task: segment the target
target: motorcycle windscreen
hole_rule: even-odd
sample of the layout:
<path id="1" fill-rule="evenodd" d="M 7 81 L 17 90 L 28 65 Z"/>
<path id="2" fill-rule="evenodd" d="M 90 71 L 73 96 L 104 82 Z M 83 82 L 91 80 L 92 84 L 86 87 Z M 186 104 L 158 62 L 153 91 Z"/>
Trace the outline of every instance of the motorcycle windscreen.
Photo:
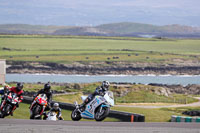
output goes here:
<path id="1" fill-rule="evenodd" d="M 56 121 L 57 119 L 57 114 L 54 112 L 49 112 L 47 116 L 47 120 L 49 120 Z"/>
<path id="2" fill-rule="evenodd" d="M 114 106 L 114 97 L 113 92 L 109 91 L 107 91 L 105 95 L 104 96 L 104 97 L 108 103 L 112 106 Z"/>
<path id="3" fill-rule="evenodd" d="M 85 101 L 87 97 L 88 96 L 81 96 L 82 101 Z"/>

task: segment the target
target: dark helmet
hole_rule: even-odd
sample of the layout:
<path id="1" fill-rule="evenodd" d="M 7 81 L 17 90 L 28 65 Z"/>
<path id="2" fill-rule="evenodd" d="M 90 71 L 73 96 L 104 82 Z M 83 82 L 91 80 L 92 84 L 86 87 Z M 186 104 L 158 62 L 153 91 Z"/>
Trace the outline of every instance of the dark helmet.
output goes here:
<path id="1" fill-rule="evenodd" d="M 21 91 L 23 88 L 23 84 L 21 83 L 17 83 L 16 88 L 17 91 Z"/>
<path id="2" fill-rule="evenodd" d="M 50 83 L 46 83 L 44 86 L 44 90 L 47 91 L 48 91 L 52 88 L 51 87 Z"/>
<path id="3" fill-rule="evenodd" d="M 109 81 L 103 81 L 102 84 L 102 88 L 105 92 L 106 91 L 108 90 L 110 85 Z"/>

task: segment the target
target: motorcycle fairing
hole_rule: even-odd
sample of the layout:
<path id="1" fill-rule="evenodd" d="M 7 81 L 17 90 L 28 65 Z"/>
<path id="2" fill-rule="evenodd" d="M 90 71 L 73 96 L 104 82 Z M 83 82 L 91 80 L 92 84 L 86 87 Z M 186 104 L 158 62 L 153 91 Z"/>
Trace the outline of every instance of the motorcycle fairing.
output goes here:
<path id="1" fill-rule="evenodd" d="M 86 107 L 85 111 L 81 113 L 81 117 L 85 118 L 94 119 L 95 109 L 100 105 L 106 101 L 103 97 L 99 96 L 95 96 L 95 97 L 91 102 L 86 105 Z"/>

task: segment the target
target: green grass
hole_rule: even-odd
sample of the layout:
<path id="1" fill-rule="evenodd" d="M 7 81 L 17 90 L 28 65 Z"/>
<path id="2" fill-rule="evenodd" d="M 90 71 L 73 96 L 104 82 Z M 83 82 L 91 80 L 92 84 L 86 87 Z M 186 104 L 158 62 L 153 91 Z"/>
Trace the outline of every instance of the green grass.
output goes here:
<path id="1" fill-rule="evenodd" d="M 28 109 L 29 105 L 29 104 L 20 103 L 20 107 L 15 110 L 13 114 L 15 115 L 11 116 L 6 117 L 6 118 L 11 119 L 28 119 L 30 118 L 29 107 Z M 65 121 L 66 120 L 71 120 L 71 112 L 73 111 L 68 110 L 64 110 L 63 108 L 62 113 L 62 115 Z M 119 120 L 115 118 L 111 118 L 109 117 L 104 120 L 105 121 L 119 121 Z M 80 121 L 87 121 L 89 120 L 83 119 Z"/>
<path id="2" fill-rule="evenodd" d="M 117 103 L 175 103 L 184 104 L 189 103 L 198 102 L 198 99 L 193 98 L 188 96 L 189 95 L 177 94 L 173 94 L 169 97 L 160 95 L 158 95 L 150 91 L 146 91 L 142 90 L 141 91 L 137 91 L 131 92 L 126 95 L 122 97 L 117 97 L 116 100 Z"/>
<path id="3" fill-rule="evenodd" d="M 69 103 L 73 104 L 76 100 L 80 105 L 82 103 L 81 96 L 84 94 L 80 93 L 76 93 L 78 94 L 72 94 L 64 95 L 54 96 L 53 99 L 55 101 Z"/>
<path id="4" fill-rule="evenodd" d="M 29 107 L 31 105 L 28 104 L 20 103 L 19 109 L 18 107 L 14 112 L 14 115 L 12 116 L 5 117 L 7 118 L 22 119 L 29 119 L 30 118 Z M 65 120 L 71 120 L 71 116 L 69 115 L 71 115 L 71 111 L 67 110 L 62 110 L 62 115 Z"/>
<path id="5" fill-rule="evenodd" d="M 135 38 L 127 37 L 100 37 L 78 36 L 50 36 L 18 35 L 0 35 L 0 58 L 4 58 L 8 60 L 15 61 L 31 61 L 48 62 L 65 63 L 77 61 L 83 61 L 87 62 L 94 61 L 120 61 L 143 62 L 158 62 L 169 61 L 174 59 L 191 60 L 199 60 L 200 50 L 200 40 L 186 40 L 158 39 Z M 115 56 L 119 57 L 119 59 L 111 59 Z M 2 50 L 6 48 L 11 50 Z M 199 57 L 193 56 L 189 55 L 196 55 Z M 37 55 L 40 58 L 36 58 Z M 87 60 L 86 57 L 90 57 Z M 106 59 L 110 57 L 110 60 Z M 139 54 L 136 56 L 134 55 Z"/>
<path id="6" fill-rule="evenodd" d="M 198 99 L 193 98 L 193 96 L 180 94 L 171 94 L 169 97 L 161 95 L 156 94 L 155 91 L 159 91 L 160 87 L 158 87 L 147 85 L 136 84 L 134 85 L 129 86 L 129 88 L 120 87 L 116 89 L 111 85 L 110 90 L 114 92 L 115 96 L 115 100 L 116 104 L 125 103 L 177 103 L 182 104 L 189 103 L 198 102 Z M 65 95 L 53 96 L 53 100 L 55 100 L 61 102 L 74 103 L 74 101 L 78 101 L 80 103 L 82 102 L 80 97 L 83 95 L 87 95 L 93 93 L 98 85 L 99 87 L 100 85 L 99 81 L 98 83 L 94 83 L 80 84 L 81 89 L 74 89 L 74 84 L 68 85 L 70 86 L 52 84 L 52 90 L 62 91 L 71 92 L 75 92 L 75 94 L 69 94 Z M 34 91 L 36 92 L 43 88 L 44 84 L 24 84 L 24 89 L 22 90 L 29 91 Z M 128 92 L 126 91 L 130 92 L 125 95 L 121 97 L 117 96 L 118 93 Z M 15 86 L 15 84 L 8 84 L 11 86 Z"/>
<path id="7" fill-rule="evenodd" d="M 145 121 L 148 122 L 167 122 L 171 119 L 171 115 L 183 115 L 181 114 L 183 111 L 190 110 L 199 110 L 199 107 L 188 107 L 168 108 L 160 108 L 152 109 L 142 108 L 122 107 L 113 107 L 110 109 L 115 110 L 129 112 L 146 115 L 145 116 Z M 95 90 L 96 86 L 100 85 L 100 83 L 94 83 L 92 84 L 86 84 L 82 85 L 83 89 L 76 91 L 78 93 L 74 95 L 67 95 L 53 96 L 53 100 L 64 102 L 72 103 L 77 100 L 80 104 L 82 102 L 80 98 L 82 94 L 82 92 L 87 93 L 93 92 Z M 19 108 L 15 109 L 14 116 L 10 116 L 6 118 L 25 119 L 29 119 L 29 108 L 28 110 L 29 105 L 27 104 L 21 103 Z M 140 99 L 144 98 L 144 97 L 149 99 L 149 101 L 153 99 L 155 98 L 153 97 L 163 97 L 154 94 L 150 92 L 141 91 L 141 92 L 130 93 L 130 97 L 125 97 L 131 100 L 135 98 L 140 98 Z M 33 91 L 37 91 L 38 89 L 43 88 L 43 84 L 25 84 L 25 90 Z M 59 90 L 66 90 L 70 91 L 70 89 L 73 93 L 74 89 L 72 88 L 68 88 L 65 86 L 52 85 L 52 89 Z M 65 120 L 71 120 L 71 111 L 66 110 L 62 110 L 62 113 Z M 143 85 L 134 85 L 133 88 L 143 88 L 141 87 L 147 88 L 147 86 Z M 119 121 L 118 119 L 110 118 L 106 118 L 105 121 Z M 188 96 L 183 95 L 172 95 L 175 97 L 179 97 L 184 98 Z M 121 98 L 119 97 L 115 97 L 115 99 L 119 100 Z M 113 91 L 115 90 L 112 86 L 111 89 Z M 11 84 L 9 85 L 13 86 L 16 84 Z M 83 121 L 85 121 L 84 118 Z M 124 88 L 119 88 L 122 89 Z"/>
<path id="8" fill-rule="evenodd" d="M 112 110 L 116 110 L 121 111 L 135 113 L 139 114 L 143 114 L 145 117 L 145 121 L 148 122 L 169 122 L 171 118 L 171 115 L 182 115 L 182 112 L 188 110 L 199 110 L 199 107 L 187 107 L 171 108 L 167 108 L 151 109 L 141 108 L 123 107 L 113 107 Z M 14 116 L 9 116 L 5 118 L 12 119 L 29 119 L 30 116 L 28 107 L 30 106 L 27 104 L 21 103 L 19 108 L 16 109 L 14 113 Z M 62 114 L 65 120 L 71 120 L 71 111 L 67 110 L 62 110 Z M 103 121 L 119 121 L 118 119 L 112 118 L 107 118 Z M 89 120 L 82 119 L 82 121 L 87 121 Z"/>
<path id="9" fill-rule="evenodd" d="M 172 97 L 161 96 L 154 94 L 150 92 L 147 92 L 142 91 L 138 92 L 131 92 L 126 95 L 127 96 L 121 97 L 115 97 L 115 102 L 116 104 L 125 103 L 175 103 L 182 104 L 189 103 L 198 102 L 198 99 L 195 99 L 186 95 L 179 94 L 175 95 L 172 95 Z M 76 100 L 78 103 L 82 103 L 82 101 L 80 97 L 85 94 L 79 93 L 75 94 L 71 94 L 65 95 L 54 96 L 53 99 L 60 102 L 74 103 Z"/>
<path id="10" fill-rule="evenodd" d="M 154 109 L 140 108 L 124 107 L 114 107 L 111 109 L 115 110 L 129 112 L 133 113 L 142 114 L 145 116 L 145 122 L 169 122 L 171 120 L 171 116 L 174 115 L 185 116 L 183 115 L 182 114 L 183 111 L 192 110 L 199 110 L 199 107 L 186 107 L 170 108 L 162 108 Z"/>

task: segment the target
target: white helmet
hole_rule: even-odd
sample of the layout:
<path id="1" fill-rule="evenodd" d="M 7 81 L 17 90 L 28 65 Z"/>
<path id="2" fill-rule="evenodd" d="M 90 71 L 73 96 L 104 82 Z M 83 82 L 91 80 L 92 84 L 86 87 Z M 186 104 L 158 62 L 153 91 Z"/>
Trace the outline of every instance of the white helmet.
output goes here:
<path id="1" fill-rule="evenodd" d="M 58 111 L 59 105 L 58 103 L 54 103 L 53 106 L 53 107 L 56 111 L 57 109 Z"/>
<path id="2" fill-rule="evenodd" d="M 109 81 L 103 81 L 102 84 L 102 89 L 105 91 L 107 91 L 110 85 Z"/>

